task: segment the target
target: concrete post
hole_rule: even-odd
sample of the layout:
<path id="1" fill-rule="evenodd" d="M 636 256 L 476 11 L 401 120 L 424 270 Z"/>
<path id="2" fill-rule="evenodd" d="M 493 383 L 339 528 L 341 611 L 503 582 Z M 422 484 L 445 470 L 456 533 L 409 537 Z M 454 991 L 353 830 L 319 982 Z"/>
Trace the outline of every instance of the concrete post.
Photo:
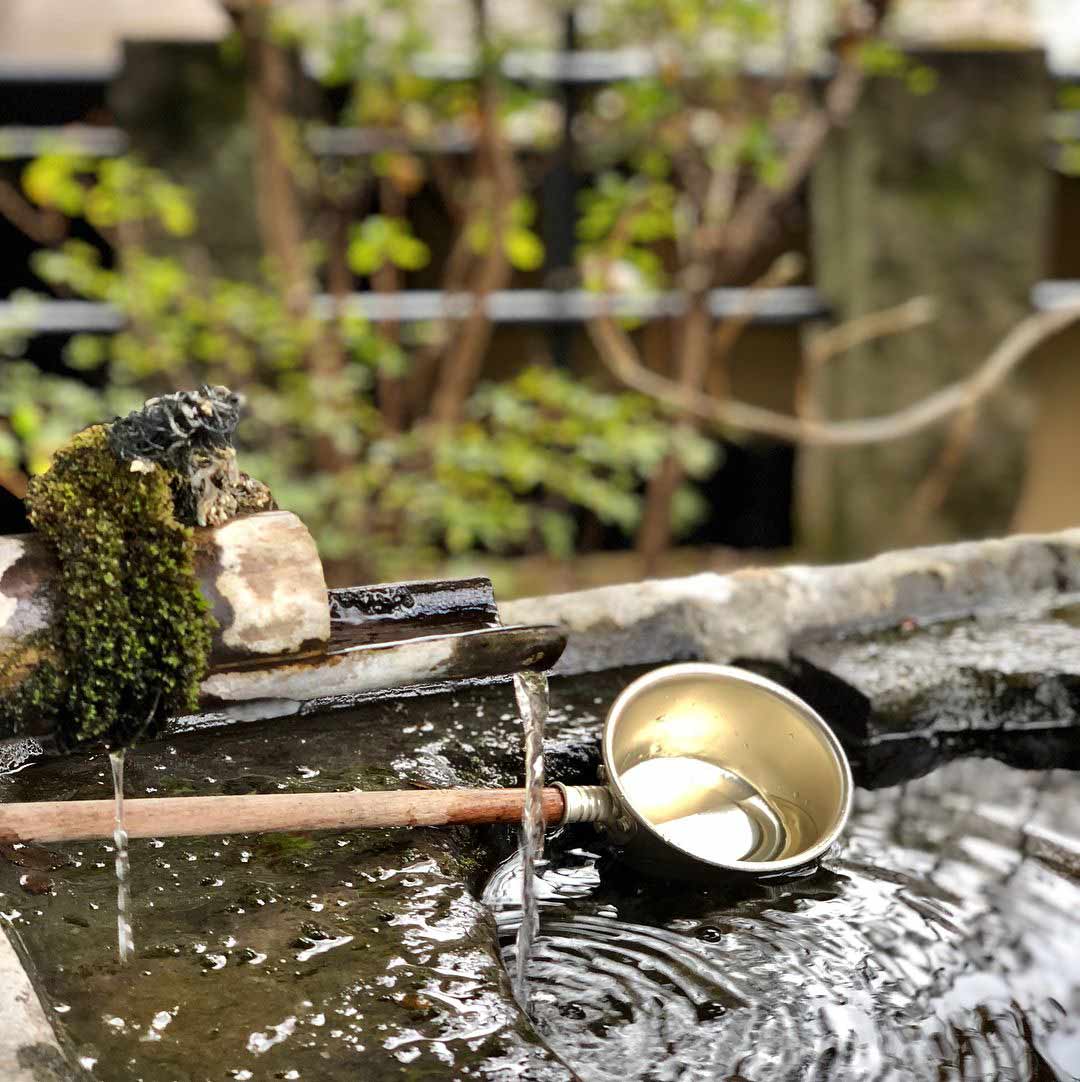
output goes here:
<path id="1" fill-rule="evenodd" d="M 914 95 L 901 80 L 880 78 L 870 84 L 848 130 L 836 134 L 812 179 L 813 252 L 817 280 L 841 321 L 896 304 L 919 293 L 935 296 L 941 313 L 931 326 L 871 343 L 831 362 L 815 389 L 816 408 L 834 419 L 889 413 L 972 371 L 1027 310 L 1029 290 L 1043 272 L 1044 231 L 1051 179 L 1043 159 L 1043 130 L 1051 96 L 1043 53 L 1029 49 L 987 51 L 933 50 L 914 57 L 937 73 L 931 93 Z M 1004 531 L 1010 522 L 1024 475 L 1024 442 L 1030 414 L 1021 377 L 984 404 L 943 500 L 915 521 L 911 501 L 921 481 L 938 461 L 949 429 L 946 425 L 895 443 L 852 449 L 806 450 L 800 454 L 797 505 L 800 542 L 813 557 L 850 558 L 909 543 L 937 542 Z"/>

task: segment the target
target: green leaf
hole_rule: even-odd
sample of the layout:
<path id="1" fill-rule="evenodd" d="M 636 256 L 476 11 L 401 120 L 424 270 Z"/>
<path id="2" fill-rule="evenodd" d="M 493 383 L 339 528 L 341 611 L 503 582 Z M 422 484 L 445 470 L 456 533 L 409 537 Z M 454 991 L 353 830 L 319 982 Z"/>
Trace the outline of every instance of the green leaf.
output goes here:
<path id="1" fill-rule="evenodd" d="M 9 423 L 14 434 L 24 441 L 28 441 L 34 438 L 40 429 L 43 421 L 43 415 L 41 411 L 33 402 L 24 401 L 16 404 L 9 417 Z"/>
<path id="2" fill-rule="evenodd" d="M 490 222 L 485 218 L 478 218 L 468 223 L 465 230 L 465 237 L 468 247 L 476 254 L 482 254 L 486 252 L 491 244 L 493 230 Z"/>
<path id="3" fill-rule="evenodd" d="M 572 518 L 564 513 L 551 510 L 544 510 L 539 513 L 537 525 L 546 550 L 551 555 L 559 559 L 568 559 L 573 555 L 576 529 Z"/>
<path id="4" fill-rule="evenodd" d="M 171 184 L 155 185 L 152 191 L 152 200 L 163 228 L 172 236 L 183 237 L 191 235 L 196 225 L 196 216 L 190 196 L 181 187 Z"/>
<path id="5" fill-rule="evenodd" d="M 75 336 L 69 341 L 64 354 L 65 363 L 74 370 L 87 371 L 99 368 L 106 362 L 108 355 L 107 342 L 103 337 L 87 334 L 80 334 Z"/>
<path id="6" fill-rule="evenodd" d="M 908 88 L 914 95 L 923 96 L 933 92 L 938 84 L 938 72 L 925 65 L 916 65 L 907 73 L 906 82 Z"/>
<path id="7" fill-rule="evenodd" d="M 402 270 L 418 270 L 427 265 L 430 258 L 430 251 L 427 245 L 418 238 L 400 233 L 395 233 L 389 238 L 386 248 L 389 260 Z"/>
<path id="8" fill-rule="evenodd" d="M 19 466 L 21 458 L 21 445 L 18 439 L 7 429 L 0 427 L 0 463 L 9 468 Z"/>
<path id="9" fill-rule="evenodd" d="M 89 159 L 65 154 L 44 154 L 29 163 L 22 173 L 22 185 L 25 192 L 32 201 L 41 206 L 56 208 L 68 216 L 75 216 L 81 213 L 84 205 L 86 188 L 78 177 L 94 169 Z"/>
<path id="10" fill-rule="evenodd" d="M 381 246 L 359 234 L 354 234 L 349 242 L 347 252 L 347 259 L 350 269 L 355 273 L 362 276 L 370 275 L 379 269 L 385 261 L 383 257 Z"/>
<path id="11" fill-rule="evenodd" d="M 506 255 L 512 266 L 519 270 L 528 271 L 534 270 L 542 266 L 545 253 L 543 244 L 534 232 L 524 227 L 513 227 L 506 234 L 504 240 L 504 248 Z"/>

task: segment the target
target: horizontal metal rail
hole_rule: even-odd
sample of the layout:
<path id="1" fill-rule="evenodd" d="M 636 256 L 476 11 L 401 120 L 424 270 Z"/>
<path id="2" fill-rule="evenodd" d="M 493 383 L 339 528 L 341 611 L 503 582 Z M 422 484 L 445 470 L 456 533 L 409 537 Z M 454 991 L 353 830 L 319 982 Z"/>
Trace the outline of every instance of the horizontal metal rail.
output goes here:
<path id="1" fill-rule="evenodd" d="M 685 297 L 674 291 L 639 297 L 606 295 L 580 290 L 518 290 L 497 291 L 485 299 L 487 314 L 495 323 L 522 324 L 579 323 L 604 312 L 646 320 L 678 316 L 685 308 Z M 75 300 L 40 299 L 15 302 L 0 300 L 0 329 L 16 329 L 35 334 L 111 333 L 124 328 L 123 312 L 106 303 Z M 802 286 L 757 290 L 742 288 L 716 289 L 710 295 L 710 312 L 718 319 L 752 309 L 752 323 L 767 325 L 790 325 L 830 317 L 830 307 L 815 287 Z M 350 294 L 344 301 L 343 314 L 378 322 L 420 323 L 442 320 L 459 321 L 469 316 L 474 300 L 471 294 L 409 289 L 396 294 L 370 292 Z M 1031 305 L 1036 311 L 1045 311 L 1080 303 L 1080 279 L 1050 279 L 1038 282 L 1031 288 Z M 316 298 L 316 312 L 323 318 L 329 318 L 339 302 L 325 293 Z"/>
<path id="2" fill-rule="evenodd" d="M 521 49 L 508 51 L 502 58 L 501 69 L 505 76 L 516 81 L 547 81 L 568 84 L 597 85 L 646 77 L 660 69 L 655 51 L 645 46 L 613 49 Z M 112 57 L 101 61 L 79 58 L 41 62 L 21 62 L 8 57 L 0 58 L 0 84 L 49 83 L 109 83 L 122 75 L 124 65 L 121 50 Z M 417 74 L 427 78 L 454 81 L 475 78 L 478 68 L 474 59 L 465 55 L 457 56 L 430 53 L 417 56 L 412 65 Z M 1080 67 L 1050 53 L 1047 64 L 1049 77 L 1056 83 L 1080 83 Z M 780 58 L 748 59 L 742 69 L 748 75 L 765 76 L 781 71 Z M 317 57 L 310 53 L 304 57 L 303 66 L 308 75 L 317 79 L 322 66 Z M 829 57 L 823 56 L 813 66 L 811 76 L 820 78 L 828 75 L 833 66 Z M 210 50 L 218 48 L 214 42 L 179 42 Z M 165 39 L 162 44 L 176 44 L 175 39 Z"/>
<path id="3" fill-rule="evenodd" d="M 579 289 L 563 290 L 519 289 L 493 292 L 481 300 L 487 315 L 495 323 L 578 323 L 605 313 L 630 318 L 652 319 L 676 317 L 685 311 L 686 295 L 675 291 L 636 295 L 603 294 Z M 477 301 L 473 294 L 413 290 L 394 294 L 370 292 L 350 294 L 344 301 L 343 312 L 378 322 L 421 322 L 439 320 L 463 321 L 471 314 Z M 750 310 L 757 322 L 789 324 L 826 316 L 829 310 L 818 291 L 810 287 L 786 287 L 758 290 L 743 288 L 714 289 L 709 296 L 709 310 L 719 319 Z M 338 302 L 325 294 L 317 299 L 317 311 L 325 317 L 332 313 Z"/>
<path id="4" fill-rule="evenodd" d="M 1031 289 L 1031 304 L 1038 311 L 1049 311 L 1066 307 L 1070 307 L 1080 303 L 1080 279 L 1053 279 L 1039 282 Z"/>
<path id="5" fill-rule="evenodd" d="M 446 123 L 423 135 L 413 136 L 393 129 L 368 126 L 309 125 L 304 136 L 309 150 L 317 156 L 346 158 L 367 156 L 390 150 L 427 154 L 465 155 L 474 151 L 477 145 L 476 133 L 460 125 Z M 127 133 L 118 127 L 77 124 L 63 125 L 0 125 L 0 160 L 25 160 L 47 152 L 64 152 L 95 157 L 112 157 L 125 153 L 131 144 Z M 1047 118 L 1048 145 L 1045 158 L 1052 169 L 1061 171 L 1063 165 L 1062 144 L 1080 141 L 1080 112 L 1055 112 Z M 511 139 L 518 150 L 542 152 L 551 149 L 548 141 L 529 134 Z"/>
<path id="6" fill-rule="evenodd" d="M 0 160 L 31 158 L 43 153 L 60 151 L 95 157 L 110 157 L 122 154 L 129 148 L 129 136 L 118 127 L 72 124 L 60 126 L 38 126 L 18 125 L 0 126 Z"/>
<path id="7" fill-rule="evenodd" d="M 125 322 L 121 312 L 110 304 L 89 301 L 44 299 L 0 302 L 0 331 L 14 331 L 35 334 L 112 333 L 123 328 Z"/>
<path id="8" fill-rule="evenodd" d="M 672 291 L 643 296 L 607 295 L 581 290 L 560 291 L 519 289 L 494 292 L 481 300 L 489 319 L 498 324 L 576 324 L 606 312 L 622 317 L 649 320 L 675 317 L 685 311 L 686 295 Z M 421 290 L 409 290 L 394 294 L 370 292 L 349 294 L 342 303 L 324 293 L 315 299 L 315 312 L 326 320 L 339 311 L 341 315 L 366 319 L 373 323 L 415 323 L 464 320 L 470 315 L 477 300 L 472 294 Z M 113 333 L 125 325 L 122 311 L 109 304 L 89 301 L 43 299 L 0 303 L 0 328 L 36 334 Z M 758 290 L 731 288 L 713 290 L 709 297 L 710 312 L 718 319 L 751 311 L 753 323 L 768 325 L 791 325 L 827 317 L 830 310 L 821 295 L 813 287 L 788 287 Z"/>

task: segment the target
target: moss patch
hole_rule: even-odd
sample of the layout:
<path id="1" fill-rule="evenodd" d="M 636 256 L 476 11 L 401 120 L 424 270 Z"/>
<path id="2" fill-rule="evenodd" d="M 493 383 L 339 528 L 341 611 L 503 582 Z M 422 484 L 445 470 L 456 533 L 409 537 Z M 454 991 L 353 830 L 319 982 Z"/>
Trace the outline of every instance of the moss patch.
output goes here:
<path id="1" fill-rule="evenodd" d="M 57 554 L 60 568 L 54 596 L 55 625 L 29 647 L 52 659 L 39 664 L 28 679 L 18 680 L 21 657 L 5 658 L 0 666 L 0 687 L 18 685 L 0 698 L 0 727 L 13 734 L 24 730 L 31 720 L 50 719 L 62 742 L 68 746 L 94 740 L 121 747 L 140 737 L 159 733 L 167 717 L 196 709 L 199 682 L 207 670 L 213 623 L 194 572 L 192 530 L 175 519 L 170 471 L 158 465 L 134 471 L 111 452 L 105 425 L 79 432 L 57 455 L 49 471 L 32 481 L 27 501 L 31 522 Z"/>

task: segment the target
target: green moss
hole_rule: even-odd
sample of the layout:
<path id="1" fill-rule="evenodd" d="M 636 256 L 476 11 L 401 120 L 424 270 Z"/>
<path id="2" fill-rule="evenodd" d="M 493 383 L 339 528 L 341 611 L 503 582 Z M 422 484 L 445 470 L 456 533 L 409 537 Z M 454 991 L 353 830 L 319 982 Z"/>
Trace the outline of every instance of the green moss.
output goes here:
<path id="1" fill-rule="evenodd" d="M 170 472 L 159 466 L 136 472 L 116 458 L 107 445 L 107 426 L 95 426 L 76 435 L 56 456 L 48 472 L 32 481 L 27 499 L 31 523 L 56 551 L 60 570 L 55 586 L 56 623 L 30 646 L 44 658 L 26 679 L 18 679 L 26 659 L 6 658 L 0 670 L 0 687 L 14 688 L 0 696 L 0 728 L 17 733 L 38 719 L 50 720 L 65 746 L 96 740 L 121 747 L 142 736 L 157 734 L 168 716 L 195 710 L 199 683 L 206 671 L 213 624 L 194 571 L 192 531 L 175 519 Z"/>
<path id="2" fill-rule="evenodd" d="M 269 863 L 274 864 L 308 854 L 314 849 L 315 843 L 311 838 L 301 834 L 267 834 L 261 836 L 257 843 L 257 850 L 261 857 Z"/>

